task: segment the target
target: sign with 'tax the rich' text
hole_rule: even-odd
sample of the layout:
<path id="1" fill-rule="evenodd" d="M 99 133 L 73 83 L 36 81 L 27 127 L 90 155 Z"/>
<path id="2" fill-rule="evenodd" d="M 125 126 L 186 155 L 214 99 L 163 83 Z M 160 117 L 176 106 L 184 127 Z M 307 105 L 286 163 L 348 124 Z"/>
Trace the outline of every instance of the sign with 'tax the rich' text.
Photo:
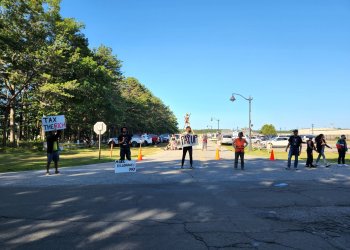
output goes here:
<path id="1" fill-rule="evenodd" d="M 42 118 L 42 125 L 44 129 L 45 132 L 57 130 L 62 130 L 66 129 L 66 125 L 65 116 L 63 115 L 60 115 L 56 116 L 47 116 Z"/>

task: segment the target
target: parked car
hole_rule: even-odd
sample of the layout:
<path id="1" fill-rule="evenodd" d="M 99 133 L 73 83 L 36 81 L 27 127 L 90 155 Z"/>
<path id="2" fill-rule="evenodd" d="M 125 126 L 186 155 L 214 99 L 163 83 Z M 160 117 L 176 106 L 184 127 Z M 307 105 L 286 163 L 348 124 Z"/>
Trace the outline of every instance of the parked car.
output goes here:
<path id="1" fill-rule="evenodd" d="M 145 134 L 144 134 L 140 136 L 143 144 L 146 146 L 151 145 L 152 143 L 152 139 L 149 135 Z"/>
<path id="2" fill-rule="evenodd" d="M 118 138 L 114 137 L 116 138 L 109 138 L 107 142 L 107 143 L 110 147 L 111 146 L 112 142 L 114 147 L 118 145 L 119 145 L 118 142 Z"/>
<path id="3" fill-rule="evenodd" d="M 131 145 L 132 147 L 136 147 L 140 145 L 141 144 L 145 144 L 145 140 L 149 145 L 148 141 L 149 142 L 151 143 L 151 140 L 149 139 L 146 141 L 142 136 L 138 135 L 133 135 L 131 141 Z M 114 146 L 119 146 L 118 138 L 116 137 L 112 138 L 109 138 L 108 142 L 106 143 L 110 146 L 113 143 Z"/>
<path id="4" fill-rule="evenodd" d="M 222 142 L 222 144 L 231 145 L 232 145 L 233 141 L 233 136 L 231 135 L 225 135 L 227 134 L 223 135 Z"/>
<path id="5" fill-rule="evenodd" d="M 251 142 L 252 144 L 256 143 L 260 143 L 262 141 L 260 137 L 258 136 L 252 136 L 251 138 Z M 249 136 L 246 136 L 246 139 L 249 143 Z"/>
<path id="6" fill-rule="evenodd" d="M 313 139 L 316 137 L 313 135 L 300 135 L 300 136 L 302 139 L 303 143 L 307 143 L 306 142 L 309 138 Z"/>
<path id="7" fill-rule="evenodd" d="M 160 136 L 159 134 L 159 139 L 161 143 L 168 143 L 170 140 L 170 136 L 171 138 L 170 134 L 161 134 Z"/>
<path id="8" fill-rule="evenodd" d="M 153 146 L 154 145 L 160 143 L 160 139 L 158 135 L 152 134 L 148 134 L 148 137 L 151 138 Z"/>
<path id="9" fill-rule="evenodd" d="M 281 147 L 287 147 L 288 143 L 289 137 L 277 137 L 272 140 L 264 141 L 263 144 L 264 145 L 267 147 L 273 148 L 276 147 L 274 148 Z"/>

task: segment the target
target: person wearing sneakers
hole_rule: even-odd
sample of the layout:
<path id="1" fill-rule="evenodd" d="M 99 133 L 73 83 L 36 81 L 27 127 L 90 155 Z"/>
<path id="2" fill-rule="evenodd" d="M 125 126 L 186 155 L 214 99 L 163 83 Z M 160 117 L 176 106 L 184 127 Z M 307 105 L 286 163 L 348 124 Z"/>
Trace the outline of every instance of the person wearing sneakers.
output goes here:
<path id="1" fill-rule="evenodd" d="M 307 160 L 305 168 L 306 167 L 313 168 L 317 166 L 313 165 L 313 153 L 314 149 L 316 152 L 316 148 L 314 143 L 311 137 L 309 137 L 306 143 L 307 145 Z"/>
<path id="2" fill-rule="evenodd" d="M 243 138 L 243 132 L 239 132 L 238 137 L 233 142 L 233 146 L 235 150 L 235 154 L 234 169 L 237 170 L 238 168 L 238 163 L 239 157 L 241 160 L 241 170 L 244 170 L 244 148 L 248 146 L 248 142 Z"/>
<path id="3" fill-rule="evenodd" d="M 193 150 L 192 146 L 185 146 L 184 145 L 183 150 L 181 165 L 181 169 L 183 169 L 186 155 L 188 150 L 189 153 L 190 161 L 190 168 L 193 169 L 193 158 L 192 153 L 193 155 Z M 187 126 L 186 129 L 186 133 L 185 131 L 184 136 L 188 135 L 192 135 L 192 130 L 190 126 Z"/>
<path id="4" fill-rule="evenodd" d="M 59 153 L 59 143 L 58 143 L 61 133 L 60 129 L 59 131 L 53 131 L 55 132 L 50 131 L 48 136 L 47 139 L 47 160 L 46 171 L 46 175 L 50 175 L 49 168 L 50 170 L 50 165 L 53 160 L 54 164 L 55 170 L 55 174 L 59 173 L 58 169 Z"/>
<path id="5" fill-rule="evenodd" d="M 298 170 L 298 157 L 299 157 L 302 150 L 302 139 L 298 134 L 298 130 L 294 130 L 293 133 L 293 135 L 289 138 L 289 142 L 286 148 L 286 151 L 287 153 L 289 148 L 288 160 L 288 164 L 286 169 L 289 170 L 291 166 L 291 160 L 292 156 L 295 156 L 294 165 L 294 169 L 297 170 Z"/>
<path id="6" fill-rule="evenodd" d="M 131 152 L 130 148 L 132 137 L 128 132 L 128 131 L 127 127 L 122 127 L 121 129 L 121 133 L 118 137 L 118 141 L 120 146 L 120 160 L 124 162 L 125 158 L 130 161 L 131 159 Z"/>
<path id="7" fill-rule="evenodd" d="M 318 166 L 318 163 L 321 157 L 322 156 L 325 167 L 329 167 L 330 165 L 327 161 L 325 155 L 325 146 L 331 149 L 333 148 L 326 144 L 325 136 L 322 133 L 315 138 L 317 152 L 319 153 L 318 157 L 316 161 L 316 166 Z"/>
<path id="8" fill-rule="evenodd" d="M 337 141 L 336 146 L 338 150 L 339 157 L 338 158 L 338 166 L 348 166 L 345 163 L 345 156 L 348 149 L 346 141 L 346 137 L 345 135 L 341 135 L 341 138 Z"/>

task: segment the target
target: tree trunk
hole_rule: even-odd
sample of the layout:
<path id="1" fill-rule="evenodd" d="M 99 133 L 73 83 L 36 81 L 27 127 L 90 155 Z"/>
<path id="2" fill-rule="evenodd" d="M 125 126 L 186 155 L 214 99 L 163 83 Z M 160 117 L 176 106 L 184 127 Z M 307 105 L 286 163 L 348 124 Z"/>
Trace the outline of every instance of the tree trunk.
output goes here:
<path id="1" fill-rule="evenodd" d="M 7 132 L 8 116 L 8 109 L 5 109 L 4 115 L 3 126 L 3 136 L 2 140 L 3 138 L 2 143 L 3 147 L 5 147 L 7 143 Z"/>
<path id="2" fill-rule="evenodd" d="M 13 144 L 15 143 L 15 110 L 14 106 L 11 106 L 10 109 L 10 118 L 9 116 L 10 122 L 10 143 Z"/>

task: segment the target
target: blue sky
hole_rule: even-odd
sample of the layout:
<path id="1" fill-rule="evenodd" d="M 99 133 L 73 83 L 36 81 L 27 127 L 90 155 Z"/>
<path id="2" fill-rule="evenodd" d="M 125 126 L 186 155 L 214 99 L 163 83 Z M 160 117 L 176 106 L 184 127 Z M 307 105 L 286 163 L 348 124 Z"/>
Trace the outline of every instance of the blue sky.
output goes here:
<path id="1" fill-rule="evenodd" d="M 175 0 L 171 1 L 157 0 L 62 0 L 61 12 L 64 17 L 73 17 L 87 26 L 84 31 L 92 48 L 103 44 L 112 48 L 114 52 L 123 62 L 122 70 L 126 76 L 135 76 L 168 106 L 173 110 L 182 127 L 184 114 L 190 111 L 192 128 L 206 128 L 208 124 L 216 127 L 218 123 L 210 121 L 211 117 L 220 119 L 220 127 L 225 128 L 247 127 L 248 123 L 248 102 L 238 97 L 235 103 L 229 101 L 232 92 L 254 97 L 252 108 L 252 121 L 256 130 L 266 123 L 273 123 L 277 129 L 286 129 L 310 127 L 312 123 L 317 127 L 334 127 L 350 128 L 349 104 L 350 100 L 350 1 L 346 0 L 190 0 Z"/>

